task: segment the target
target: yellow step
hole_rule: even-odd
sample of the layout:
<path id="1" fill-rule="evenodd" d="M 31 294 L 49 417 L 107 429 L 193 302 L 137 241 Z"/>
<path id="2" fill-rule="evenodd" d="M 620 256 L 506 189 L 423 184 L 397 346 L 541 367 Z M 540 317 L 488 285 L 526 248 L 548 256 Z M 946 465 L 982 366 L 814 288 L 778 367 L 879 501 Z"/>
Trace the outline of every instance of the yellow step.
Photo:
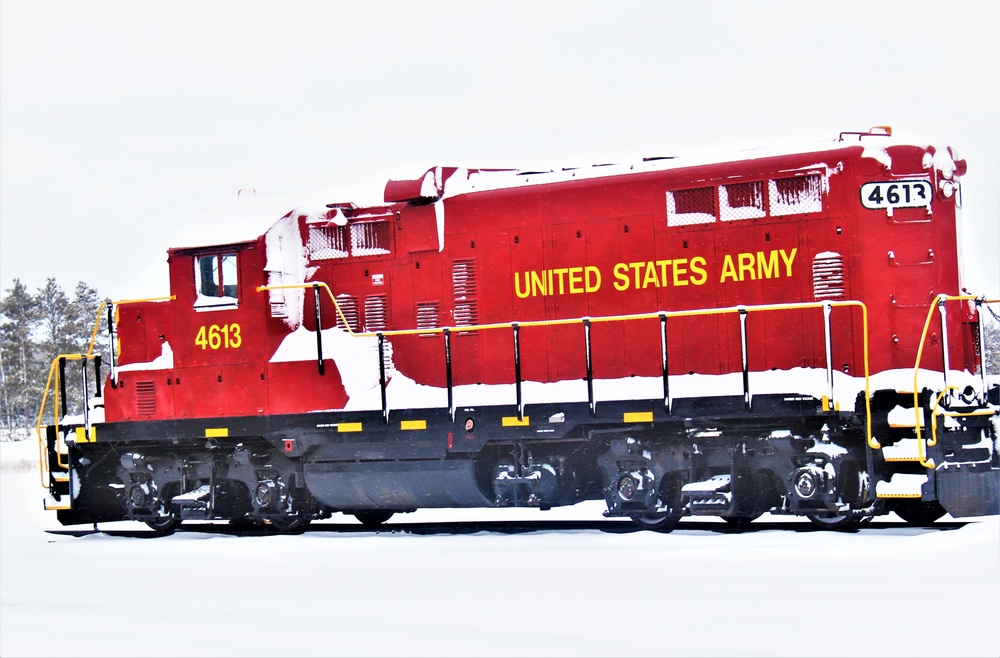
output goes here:
<path id="1" fill-rule="evenodd" d="M 924 428 L 923 414 L 917 415 L 913 408 L 905 408 L 898 405 L 890 411 L 888 415 L 888 422 L 890 427 L 895 428 L 916 428 L 919 419 L 920 428 Z"/>
<path id="2" fill-rule="evenodd" d="M 889 481 L 879 481 L 876 485 L 876 498 L 921 498 L 922 494 L 921 489 L 923 484 L 927 482 L 927 475 L 919 474 L 909 474 L 897 473 L 892 475 Z"/>
<path id="3" fill-rule="evenodd" d="M 71 506 L 68 499 L 61 501 L 57 501 L 50 495 L 43 500 L 43 506 L 46 511 L 71 510 Z"/>
<path id="4" fill-rule="evenodd" d="M 882 446 L 882 453 L 886 462 L 898 462 L 919 461 L 919 448 L 917 438 L 904 438 L 891 445 Z"/>

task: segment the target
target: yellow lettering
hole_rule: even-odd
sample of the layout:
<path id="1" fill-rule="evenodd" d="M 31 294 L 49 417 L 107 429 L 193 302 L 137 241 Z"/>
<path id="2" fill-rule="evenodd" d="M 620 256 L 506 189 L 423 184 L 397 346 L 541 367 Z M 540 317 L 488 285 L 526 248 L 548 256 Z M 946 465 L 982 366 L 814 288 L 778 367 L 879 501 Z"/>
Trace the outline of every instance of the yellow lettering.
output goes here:
<path id="1" fill-rule="evenodd" d="M 616 290 L 621 291 L 629 290 L 629 280 L 627 275 L 628 265 L 620 262 L 615 265 L 613 269 L 613 273 L 616 279 L 617 280 L 613 284 Z"/>
<path id="2" fill-rule="evenodd" d="M 651 284 L 655 287 L 660 287 L 660 282 L 657 277 L 655 266 L 651 260 L 646 263 L 646 270 L 642 285 L 643 290 Z"/>
<path id="3" fill-rule="evenodd" d="M 756 256 L 757 260 L 757 278 L 762 279 L 767 278 L 767 279 L 779 277 L 777 257 L 778 255 L 776 251 L 772 250 L 766 258 L 764 253 L 759 251 Z"/>
<path id="4" fill-rule="evenodd" d="M 640 262 L 633 262 L 629 263 L 629 267 L 634 271 L 635 284 L 635 288 L 638 289 L 640 288 L 640 271 L 645 264 L 646 263 Z"/>
<path id="5" fill-rule="evenodd" d="M 520 276 L 520 272 L 515 272 L 515 292 L 518 298 L 524 299 L 528 297 L 530 293 L 530 286 L 528 272 L 525 272 L 525 287 L 523 292 L 521 291 Z"/>
<path id="6" fill-rule="evenodd" d="M 704 268 L 706 261 L 703 257 L 698 256 L 691 259 L 690 264 L 690 268 L 693 276 L 689 278 L 690 282 L 696 285 L 703 285 L 707 280 L 707 272 Z"/>
<path id="7" fill-rule="evenodd" d="M 601 274 L 599 269 L 594 266 L 587 266 L 585 269 L 585 284 L 586 292 L 590 293 L 598 291 L 601 285 Z"/>
<path id="8" fill-rule="evenodd" d="M 792 262 L 793 262 L 797 252 L 797 248 L 793 248 L 787 256 L 784 250 L 780 250 L 780 255 L 785 264 L 786 268 L 786 276 L 791 277 L 792 275 Z"/>
<path id="9" fill-rule="evenodd" d="M 673 284 L 676 286 L 683 286 L 688 285 L 687 279 L 682 280 L 680 277 L 687 274 L 687 259 L 675 259 L 673 262 Z"/>
<path id="10" fill-rule="evenodd" d="M 537 271 L 531 271 L 532 292 L 532 296 L 540 294 L 543 296 L 547 295 L 546 281 L 543 273 L 541 277 Z"/>
<path id="11" fill-rule="evenodd" d="M 553 274 L 558 277 L 559 289 L 559 294 L 565 294 L 564 282 L 565 283 L 564 275 L 568 272 L 568 268 L 560 268 L 552 270 Z M 551 294 L 555 294 L 555 290 L 551 287 L 550 290 Z"/>
<path id="12" fill-rule="evenodd" d="M 745 273 L 749 275 L 750 280 L 755 280 L 754 263 L 754 255 L 751 253 L 738 253 L 739 265 L 739 280 L 743 282 Z"/>
<path id="13" fill-rule="evenodd" d="M 583 280 L 583 267 L 575 267 L 573 268 L 569 268 L 569 290 L 570 294 L 575 294 L 585 292 L 582 286 Z"/>
<path id="14" fill-rule="evenodd" d="M 667 270 L 673 261 L 670 260 L 659 260 L 655 262 L 660 268 L 660 280 L 664 283 L 661 285 L 666 286 L 668 279 Z"/>
<path id="15" fill-rule="evenodd" d="M 726 254 L 723 265 L 720 281 L 720 283 L 726 282 L 727 278 L 731 278 L 734 282 L 739 280 L 731 254 Z"/>

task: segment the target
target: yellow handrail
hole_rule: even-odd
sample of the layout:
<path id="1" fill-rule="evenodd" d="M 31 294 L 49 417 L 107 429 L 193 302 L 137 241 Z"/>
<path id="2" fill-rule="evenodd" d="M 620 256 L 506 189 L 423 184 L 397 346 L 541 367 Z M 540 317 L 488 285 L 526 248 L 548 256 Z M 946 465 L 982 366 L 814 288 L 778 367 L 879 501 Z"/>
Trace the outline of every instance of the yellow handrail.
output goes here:
<path id="1" fill-rule="evenodd" d="M 102 301 L 99 307 L 86 354 L 89 359 L 92 355 L 97 335 L 103 314 L 108 302 Z M 171 301 L 177 298 L 175 295 L 172 295 L 163 297 L 139 299 L 112 301 L 111 305 L 121 305 L 146 302 L 150 302 Z"/>
<path id="2" fill-rule="evenodd" d="M 957 386 L 947 386 L 938 395 L 932 408 L 931 424 L 932 432 L 932 438 L 927 443 L 928 447 L 937 445 L 937 415 L 954 418 L 981 416 L 991 416 L 996 413 L 991 409 L 978 409 L 967 412 L 947 412 L 937 413 L 937 409 L 940 405 L 941 400 L 949 390 L 958 390 Z M 921 464 L 928 468 L 933 467 L 933 460 L 928 460 L 929 466 L 923 462 L 923 452 L 921 443 L 918 443 L 918 451 L 921 456 Z"/>
<path id="3" fill-rule="evenodd" d="M 87 350 L 85 354 L 60 354 L 53 359 L 49 372 L 36 421 L 36 432 L 39 442 L 39 470 L 42 487 L 48 487 L 45 475 L 48 470 L 46 466 L 47 458 L 41 427 L 50 388 L 53 392 L 53 424 L 58 442 L 60 437 L 59 432 L 58 408 L 59 402 L 59 375 L 58 362 L 62 359 L 69 361 L 93 358 L 93 351 L 102 317 L 108 302 L 102 301 L 98 309 Z M 113 301 L 111 305 L 122 305 L 146 302 L 170 301 L 176 299 L 175 295 L 161 297 Z M 68 468 L 67 464 L 62 463 L 62 454 L 56 446 L 57 464 L 62 468 Z M 85 399 L 84 404 L 89 404 Z"/>
<path id="4" fill-rule="evenodd" d="M 681 311 L 661 311 L 636 314 L 573 318 L 459 326 L 460 331 L 473 331 L 497 329 L 510 329 L 516 323 L 520 328 L 577 324 L 586 321 L 594 323 L 654 319 L 664 316 L 669 318 L 720 315 L 744 312 L 760 312 L 822 308 L 826 305 L 833 307 L 858 307 L 862 310 L 866 421 L 866 440 L 871 448 L 878 450 L 881 446 L 872 435 L 871 426 L 869 354 L 868 314 L 866 305 L 861 301 L 850 300 L 846 301 L 804 302 L 729 307 L 710 309 L 697 309 Z M 440 333 L 457 329 L 442 327 L 406 330 L 391 330 L 380 332 L 353 332 L 329 286 L 324 281 L 311 283 L 258 286 L 256 292 L 287 289 L 323 288 L 331 300 L 346 331 L 352 337 L 398 336 Z"/>
<path id="5" fill-rule="evenodd" d="M 971 295 L 947 295 L 943 293 L 936 296 L 932 302 L 926 316 L 918 347 L 914 369 L 913 380 L 913 393 L 915 420 L 915 428 L 920 464 L 927 468 L 936 468 L 933 459 L 926 459 L 924 440 L 921 431 L 921 411 L 920 407 L 918 381 L 920 365 L 929 327 L 936 308 L 941 304 L 948 301 L 968 301 L 977 300 L 982 304 L 1000 303 L 1000 299 L 988 299 Z M 944 388 L 937 397 L 932 410 L 936 408 L 944 394 L 950 390 L 958 390 L 953 385 Z M 932 442 L 928 442 L 929 447 L 936 445 L 936 432 L 932 431 Z M 932 425 L 934 420 L 932 412 Z M 984 363 L 981 367 L 986 367 Z"/>
<path id="6" fill-rule="evenodd" d="M 89 358 L 85 355 L 79 354 L 61 354 L 54 358 L 51 364 L 38 415 L 36 421 L 36 432 L 39 443 L 39 469 L 42 487 L 49 486 L 45 480 L 46 466 L 47 461 L 45 451 L 44 438 L 42 432 L 42 419 L 46 405 L 50 386 L 53 392 L 53 425 L 57 440 L 59 440 L 59 420 L 58 416 L 59 396 L 59 370 L 58 365 L 60 360 L 74 361 Z M 57 464 L 63 469 L 69 466 L 62 462 L 62 454 L 56 446 Z"/>

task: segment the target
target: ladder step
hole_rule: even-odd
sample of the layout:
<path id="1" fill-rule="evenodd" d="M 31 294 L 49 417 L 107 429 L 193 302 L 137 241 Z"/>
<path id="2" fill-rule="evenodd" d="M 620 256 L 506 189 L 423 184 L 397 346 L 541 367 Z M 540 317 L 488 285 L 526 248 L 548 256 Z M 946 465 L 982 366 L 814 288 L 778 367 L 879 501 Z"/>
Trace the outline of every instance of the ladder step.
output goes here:
<path id="1" fill-rule="evenodd" d="M 909 474 L 897 473 L 892 475 L 889 481 L 879 481 L 876 485 L 876 498 L 922 498 L 922 485 L 927 482 L 927 475 L 919 474 Z"/>
<path id="2" fill-rule="evenodd" d="M 71 506 L 67 496 L 67 499 L 60 501 L 55 500 L 51 495 L 44 497 L 43 506 L 46 511 L 70 510 Z"/>
<path id="3" fill-rule="evenodd" d="M 882 446 L 882 453 L 886 462 L 919 461 L 918 442 L 916 438 L 904 438 L 891 445 Z"/>
<path id="4" fill-rule="evenodd" d="M 888 423 L 891 428 L 915 428 L 917 425 L 918 417 L 913 408 L 905 408 L 898 405 L 889 412 L 887 417 Z M 920 413 L 919 420 L 920 428 L 924 427 L 923 415 Z"/>

